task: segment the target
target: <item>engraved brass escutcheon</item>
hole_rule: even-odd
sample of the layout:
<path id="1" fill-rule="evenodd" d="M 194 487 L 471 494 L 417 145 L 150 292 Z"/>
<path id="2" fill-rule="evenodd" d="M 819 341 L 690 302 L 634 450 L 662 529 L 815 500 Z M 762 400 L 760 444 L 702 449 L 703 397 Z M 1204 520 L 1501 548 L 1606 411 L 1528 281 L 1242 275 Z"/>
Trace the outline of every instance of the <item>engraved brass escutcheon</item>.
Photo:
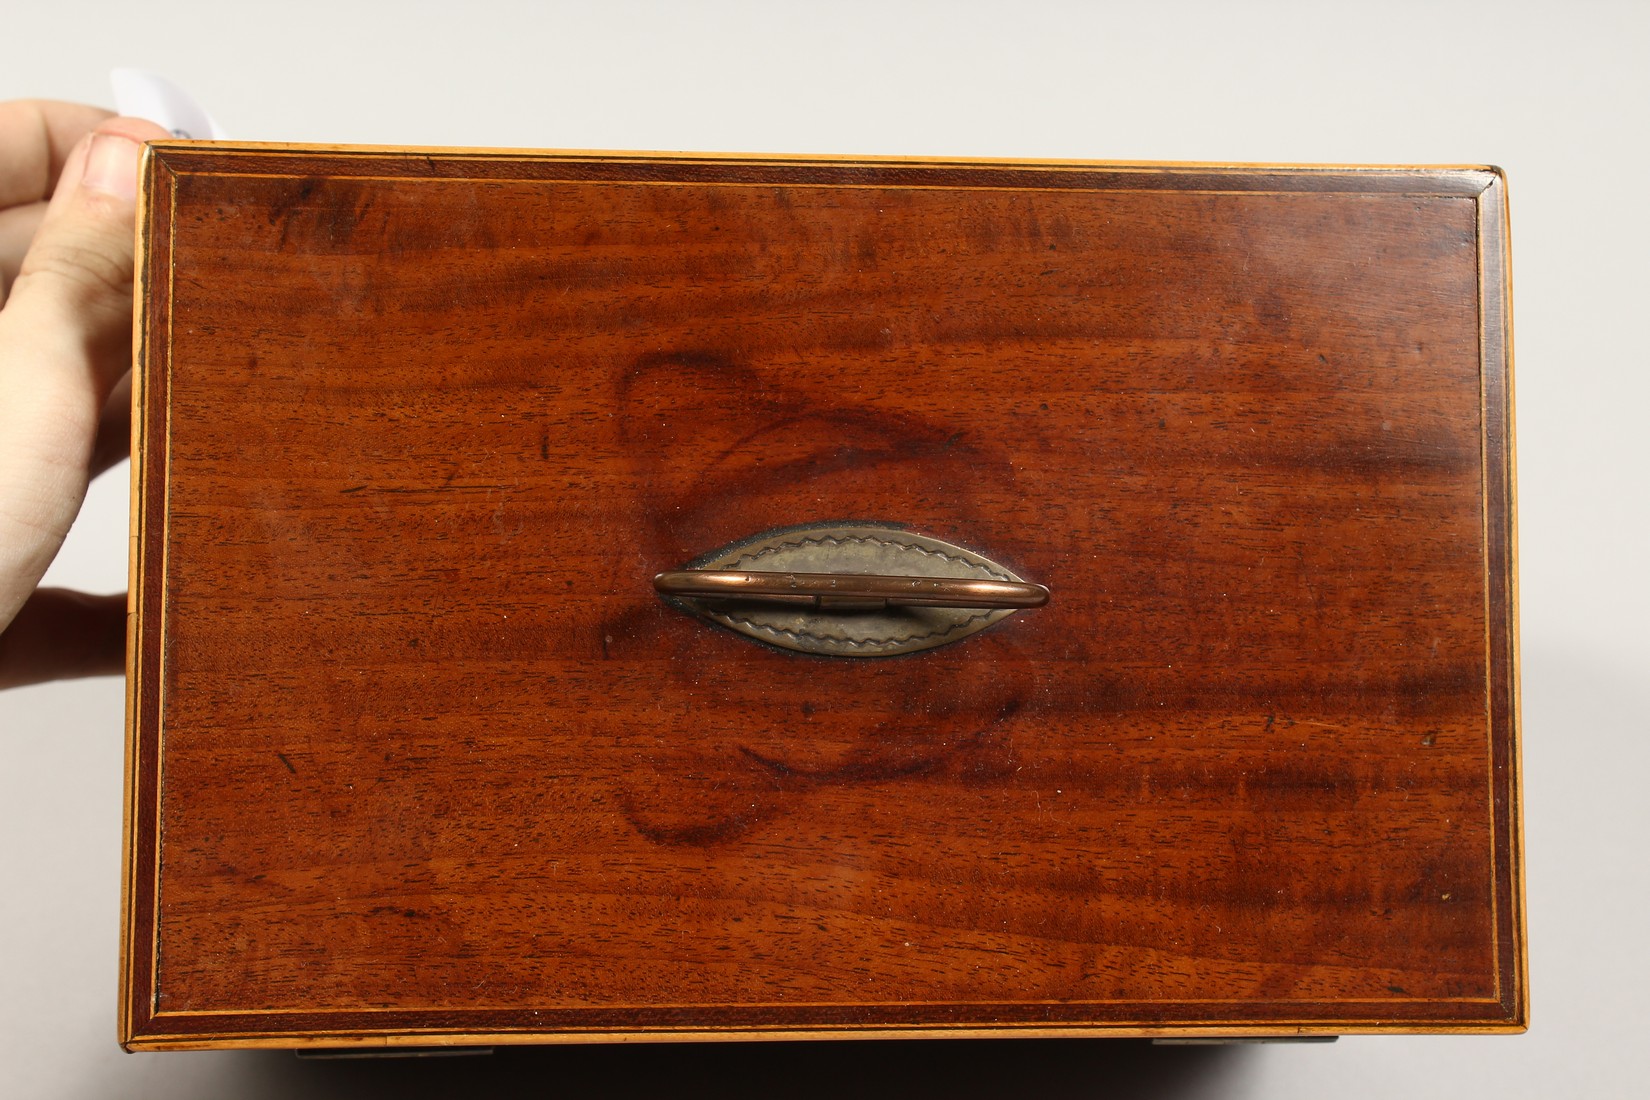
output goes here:
<path id="1" fill-rule="evenodd" d="M 676 607 L 766 644 L 812 654 L 855 657 L 887 656 L 915 652 L 961 640 L 1021 610 L 1042 606 L 1049 598 L 1048 588 L 1027 582 L 988 558 L 960 546 L 891 525 L 837 524 L 776 531 L 715 551 L 684 569 L 657 574 L 654 587 Z"/>

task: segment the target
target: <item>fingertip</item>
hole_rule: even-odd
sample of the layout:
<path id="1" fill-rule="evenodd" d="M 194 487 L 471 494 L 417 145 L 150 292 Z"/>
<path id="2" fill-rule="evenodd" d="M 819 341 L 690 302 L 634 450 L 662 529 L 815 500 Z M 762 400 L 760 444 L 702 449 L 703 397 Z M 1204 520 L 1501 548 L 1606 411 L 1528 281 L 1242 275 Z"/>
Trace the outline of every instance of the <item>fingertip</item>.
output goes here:
<path id="1" fill-rule="evenodd" d="M 142 145 L 147 141 L 164 139 L 170 136 L 163 128 L 146 120 L 129 117 L 116 117 L 100 123 L 90 135 L 80 184 L 91 190 L 113 196 L 125 202 L 135 202 Z"/>
<path id="2" fill-rule="evenodd" d="M 142 146 L 145 142 L 170 138 L 169 132 L 155 123 L 139 118 L 118 116 L 103 120 L 84 137 L 66 160 L 57 187 L 58 195 L 79 188 L 114 197 L 124 203 L 135 202 Z"/>
<path id="3" fill-rule="evenodd" d="M 139 166 L 142 144 L 124 134 L 99 130 L 91 135 L 84 161 L 80 186 L 89 190 L 112 196 L 124 202 L 134 202 L 136 198 Z"/>

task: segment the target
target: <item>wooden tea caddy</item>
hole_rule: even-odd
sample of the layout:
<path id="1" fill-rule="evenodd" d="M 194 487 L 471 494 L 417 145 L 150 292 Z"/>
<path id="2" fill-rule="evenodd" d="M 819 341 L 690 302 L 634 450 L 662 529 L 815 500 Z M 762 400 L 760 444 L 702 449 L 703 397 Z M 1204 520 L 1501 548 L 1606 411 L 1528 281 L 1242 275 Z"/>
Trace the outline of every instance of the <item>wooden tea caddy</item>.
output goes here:
<path id="1" fill-rule="evenodd" d="M 1526 1014 L 1519 806 L 1506 187 L 1495 169 L 1238 167 L 461 151 L 160 143 L 148 150 L 140 239 L 122 1043 L 135 1048 L 449 1046 L 600 1040 L 951 1035 L 1271 1036 L 1521 1030 Z"/>

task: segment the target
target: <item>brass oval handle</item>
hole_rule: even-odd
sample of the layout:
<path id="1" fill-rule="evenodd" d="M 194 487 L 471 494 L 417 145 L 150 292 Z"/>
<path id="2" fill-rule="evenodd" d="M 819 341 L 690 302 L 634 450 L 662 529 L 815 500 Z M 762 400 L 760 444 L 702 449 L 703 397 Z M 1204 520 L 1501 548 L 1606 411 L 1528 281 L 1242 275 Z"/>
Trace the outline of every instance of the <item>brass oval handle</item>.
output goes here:
<path id="1" fill-rule="evenodd" d="M 952 644 L 1050 600 L 1050 590 L 965 547 L 899 526 L 873 523 L 829 523 L 776 529 L 724 546 L 672 571 L 656 574 L 652 586 L 672 607 L 766 645 L 821 656 L 856 658 L 895 656 Z"/>
<path id="2" fill-rule="evenodd" d="M 990 579 L 870 574 L 714 570 L 705 569 L 664 572 L 654 576 L 654 586 L 661 594 L 702 599 L 724 599 L 803 604 L 822 610 L 879 610 L 895 607 L 932 607 L 978 609 L 1027 609 L 1047 604 L 1050 590 L 1041 584 Z"/>

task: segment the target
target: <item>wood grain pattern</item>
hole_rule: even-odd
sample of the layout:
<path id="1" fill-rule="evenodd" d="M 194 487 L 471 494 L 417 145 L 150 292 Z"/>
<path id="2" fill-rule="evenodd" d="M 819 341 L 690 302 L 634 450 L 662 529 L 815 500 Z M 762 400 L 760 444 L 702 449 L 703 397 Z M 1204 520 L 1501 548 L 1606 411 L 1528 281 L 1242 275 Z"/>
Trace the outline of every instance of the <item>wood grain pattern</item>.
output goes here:
<path id="1" fill-rule="evenodd" d="M 319 150 L 177 144 L 151 151 L 143 232 L 124 1039 L 131 1047 L 806 1034 L 1218 1034 L 1521 1029 L 1525 1010 L 1519 841 L 1504 187 L 1491 170 L 1242 169 Z M 1055 591 L 1049 604 L 950 648 L 851 662 L 771 650 L 671 610 L 652 592 L 651 575 L 763 530 L 826 520 L 894 521 L 977 550 Z"/>

